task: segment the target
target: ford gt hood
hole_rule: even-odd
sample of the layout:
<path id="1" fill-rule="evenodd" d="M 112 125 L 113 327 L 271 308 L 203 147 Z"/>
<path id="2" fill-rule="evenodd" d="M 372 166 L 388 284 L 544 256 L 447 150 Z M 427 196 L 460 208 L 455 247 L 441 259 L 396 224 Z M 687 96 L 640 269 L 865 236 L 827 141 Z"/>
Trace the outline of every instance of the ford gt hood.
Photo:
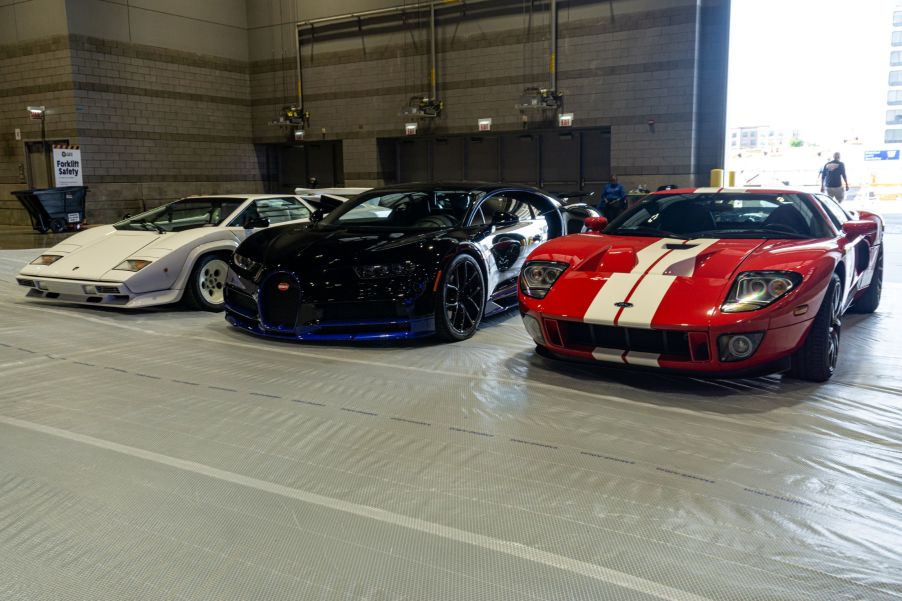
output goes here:
<path id="1" fill-rule="evenodd" d="M 553 287 L 542 303 L 544 312 L 597 324 L 644 328 L 707 326 L 712 315 L 723 302 L 734 275 L 745 260 L 764 244 L 766 240 L 698 239 L 692 240 L 618 236 L 601 236 L 589 234 L 562 238 L 540 247 L 530 259 L 560 260 L 565 256 L 571 266 Z"/>

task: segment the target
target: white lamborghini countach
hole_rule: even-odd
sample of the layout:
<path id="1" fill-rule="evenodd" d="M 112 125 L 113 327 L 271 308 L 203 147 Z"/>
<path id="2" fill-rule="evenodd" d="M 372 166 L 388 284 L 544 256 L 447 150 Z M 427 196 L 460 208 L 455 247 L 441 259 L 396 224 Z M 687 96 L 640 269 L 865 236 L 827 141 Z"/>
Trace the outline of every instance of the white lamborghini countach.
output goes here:
<path id="1" fill-rule="evenodd" d="M 45 251 L 19 272 L 17 282 L 28 289 L 27 298 L 126 308 L 140 308 L 184 301 L 189 307 L 210 311 L 221 311 L 224 307 L 223 290 L 228 269 L 227 260 L 238 244 L 255 231 L 272 225 L 307 221 L 314 208 L 303 199 L 290 195 L 230 195 L 187 197 L 125 219 L 115 224 L 86 229 Z"/>

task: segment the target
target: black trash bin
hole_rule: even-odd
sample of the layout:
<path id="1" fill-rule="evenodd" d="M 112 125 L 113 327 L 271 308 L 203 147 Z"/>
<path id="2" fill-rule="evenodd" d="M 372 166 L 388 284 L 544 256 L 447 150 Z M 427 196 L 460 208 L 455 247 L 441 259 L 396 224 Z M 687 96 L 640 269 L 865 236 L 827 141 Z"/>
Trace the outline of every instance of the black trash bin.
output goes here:
<path id="1" fill-rule="evenodd" d="M 33 228 L 40 233 L 51 231 L 58 233 L 68 229 L 77 230 L 81 228 L 85 218 L 85 202 L 87 187 L 83 186 L 68 186 L 62 187 L 17 191 L 13 193 L 29 214 Z"/>

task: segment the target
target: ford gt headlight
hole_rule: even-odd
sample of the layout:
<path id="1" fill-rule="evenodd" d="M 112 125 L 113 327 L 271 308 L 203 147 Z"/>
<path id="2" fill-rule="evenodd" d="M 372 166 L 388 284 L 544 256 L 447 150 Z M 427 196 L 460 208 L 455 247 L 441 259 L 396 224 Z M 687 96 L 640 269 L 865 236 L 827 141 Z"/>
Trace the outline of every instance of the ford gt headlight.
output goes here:
<path id="1" fill-rule="evenodd" d="M 260 267 L 260 263 L 238 253 L 239 252 L 234 252 L 232 258 L 233 263 L 239 268 L 247 272 L 252 273 L 256 272 Z"/>
<path id="2" fill-rule="evenodd" d="M 417 264 L 411 261 L 406 261 L 402 263 L 371 265 L 358 266 L 354 268 L 356 274 L 363 279 L 371 279 L 395 277 L 408 276 L 413 275 L 417 269 Z"/>
<path id="3" fill-rule="evenodd" d="M 133 259 L 127 259 L 114 268 L 116 270 L 131 271 L 136 272 L 146 267 L 153 262 L 149 260 Z"/>
<path id="4" fill-rule="evenodd" d="M 723 312 L 732 313 L 753 311 L 761 309 L 771 304 L 784 296 L 797 287 L 802 282 L 802 276 L 796 272 L 778 271 L 755 271 L 740 273 L 737 277 L 724 303 L 721 308 Z"/>
<path id="5" fill-rule="evenodd" d="M 545 297 L 553 285 L 566 269 L 569 265 L 567 263 L 544 261 L 531 261 L 524 266 L 521 272 L 520 281 L 520 287 L 522 292 L 527 296 L 540 299 Z"/>
<path id="6" fill-rule="evenodd" d="M 63 257 L 63 255 L 49 254 L 42 254 L 29 264 L 47 266 L 52 264 Z"/>

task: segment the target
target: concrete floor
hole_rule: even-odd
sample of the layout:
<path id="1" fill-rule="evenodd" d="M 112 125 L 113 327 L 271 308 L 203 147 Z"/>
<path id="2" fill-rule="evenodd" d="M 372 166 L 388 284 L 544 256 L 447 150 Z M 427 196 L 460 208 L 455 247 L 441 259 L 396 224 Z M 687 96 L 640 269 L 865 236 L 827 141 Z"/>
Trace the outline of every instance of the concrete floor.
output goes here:
<path id="1" fill-rule="evenodd" d="M 845 318 L 840 364 L 832 381 L 818 386 L 775 376 L 733 381 L 710 381 L 556 362 L 538 358 L 515 312 L 490 320 L 471 341 L 452 345 L 323 345 L 283 343 L 252 338 L 228 327 L 221 316 L 174 308 L 130 313 L 27 302 L 12 276 L 34 251 L 0 251 L 0 599 L 239 599 L 498 600 L 897 599 L 902 597 L 902 350 L 902 217 L 893 215 L 887 240 L 887 286 L 879 313 Z"/>

